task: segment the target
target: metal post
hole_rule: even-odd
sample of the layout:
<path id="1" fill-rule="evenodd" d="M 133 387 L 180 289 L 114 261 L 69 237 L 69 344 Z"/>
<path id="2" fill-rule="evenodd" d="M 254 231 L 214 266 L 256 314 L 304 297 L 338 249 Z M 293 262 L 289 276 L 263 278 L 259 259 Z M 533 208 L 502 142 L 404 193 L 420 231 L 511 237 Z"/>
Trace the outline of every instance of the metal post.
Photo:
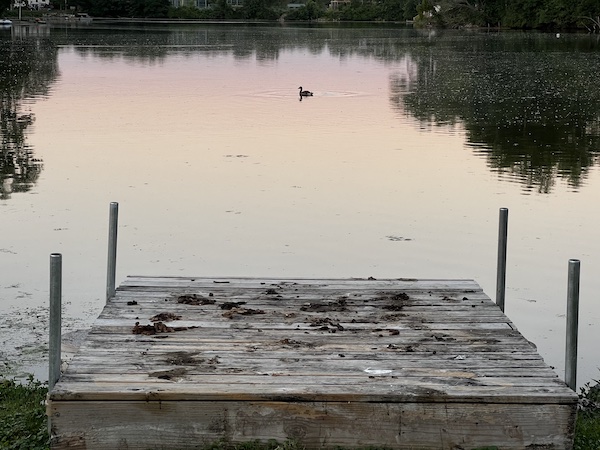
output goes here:
<path id="1" fill-rule="evenodd" d="M 49 319 L 49 371 L 48 388 L 51 390 L 60 377 L 61 355 L 61 331 L 62 287 L 62 255 L 58 253 L 52 253 L 50 256 L 50 289 L 49 294 L 50 298 Z"/>
<path id="2" fill-rule="evenodd" d="M 107 279 L 106 294 L 106 302 L 115 295 L 116 264 L 117 248 L 118 211 L 118 203 L 112 201 L 110 204 L 109 228 L 108 245 Z"/>
<path id="3" fill-rule="evenodd" d="M 503 313 L 505 310 L 505 296 L 506 274 L 507 245 L 508 223 L 508 208 L 500 208 L 499 230 L 498 249 L 497 276 L 496 303 L 500 308 Z"/>
<path id="4" fill-rule="evenodd" d="M 567 315 L 566 344 L 565 371 L 565 382 L 572 390 L 576 391 L 577 359 L 578 335 L 579 294 L 580 276 L 580 261 L 576 259 L 570 259 L 568 269 Z"/>

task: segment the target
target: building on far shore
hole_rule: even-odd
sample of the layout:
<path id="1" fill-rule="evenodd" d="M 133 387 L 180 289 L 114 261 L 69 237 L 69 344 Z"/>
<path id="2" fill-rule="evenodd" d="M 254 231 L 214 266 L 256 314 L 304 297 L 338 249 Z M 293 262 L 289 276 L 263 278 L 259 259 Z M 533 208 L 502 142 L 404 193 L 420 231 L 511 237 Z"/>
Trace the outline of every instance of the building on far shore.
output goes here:
<path id="1" fill-rule="evenodd" d="M 335 10 L 339 9 L 340 6 L 349 5 L 351 2 L 351 0 L 331 0 L 329 6 L 329 8 Z"/>
<path id="2" fill-rule="evenodd" d="M 32 10 L 38 10 L 48 8 L 50 7 L 50 0 L 15 0 L 13 4 L 13 8 L 16 9 L 20 8 Z"/>
<path id="3" fill-rule="evenodd" d="M 200 9 L 208 8 L 213 6 L 216 2 L 216 0 L 170 0 L 171 5 L 175 8 L 186 6 L 191 6 Z M 234 8 L 238 8 L 243 6 L 243 0 L 226 0 L 228 4 Z"/>

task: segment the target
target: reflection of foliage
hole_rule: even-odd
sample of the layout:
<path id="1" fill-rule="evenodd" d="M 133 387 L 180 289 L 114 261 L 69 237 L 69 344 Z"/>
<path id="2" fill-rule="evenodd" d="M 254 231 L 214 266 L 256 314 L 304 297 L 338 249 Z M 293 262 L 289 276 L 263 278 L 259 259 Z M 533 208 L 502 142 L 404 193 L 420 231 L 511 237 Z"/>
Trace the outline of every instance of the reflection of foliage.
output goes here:
<path id="1" fill-rule="evenodd" d="M 385 28 L 371 24 L 355 24 L 333 28 L 327 25 L 313 23 L 310 27 L 274 24 L 257 26 L 247 25 L 202 24 L 201 33 L 197 25 L 179 25 L 166 31 L 164 27 L 158 24 L 146 24 L 145 29 L 152 32 L 142 33 L 133 24 L 129 30 L 126 24 L 120 25 L 119 30 L 106 30 L 98 29 L 92 34 L 81 33 L 77 38 L 78 45 L 73 49 L 78 53 L 107 59 L 122 58 L 134 61 L 159 62 L 173 52 L 192 57 L 200 52 L 213 57 L 233 53 L 235 58 L 241 60 L 255 57 L 261 60 L 276 60 L 282 51 L 306 49 L 315 55 L 328 49 L 335 55 L 343 56 L 353 54 L 376 57 L 382 60 L 393 59 L 398 51 L 406 49 L 399 43 L 397 49 L 387 43 L 391 36 L 397 36 L 398 29 L 411 34 L 417 33 L 411 29 L 396 27 Z M 58 44 L 69 45 L 69 41 L 53 37 Z M 359 38 L 368 46 L 358 45 Z M 363 32 L 369 29 L 368 38 Z"/>
<path id="2" fill-rule="evenodd" d="M 0 180 L 1 198 L 8 198 L 11 192 L 21 192 L 29 190 L 36 181 L 42 168 L 41 162 L 35 159 L 32 150 L 26 145 L 26 128 L 32 124 L 34 119 L 32 114 L 25 114 L 20 112 L 20 101 L 24 98 L 39 95 L 44 95 L 47 91 L 49 82 L 56 77 L 56 49 L 46 42 L 21 42 L 1 41 L 0 46 L 0 59 L 2 63 L 0 67 Z"/>
<path id="3" fill-rule="evenodd" d="M 413 56 L 413 78 L 408 82 L 404 76 L 392 80 L 392 101 L 400 108 L 409 112 L 422 121 L 439 125 L 463 122 L 469 140 L 479 153 L 485 155 L 494 170 L 516 178 L 530 189 L 534 188 L 541 192 L 549 192 L 557 176 L 566 179 L 571 186 L 578 187 L 592 165 L 600 159 L 600 92 L 597 88 L 600 84 L 600 70 L 590 57 L 595 53 L 578 52 L 566 47 L 560 51 L 547 52 L 547 37 L 525 41 L 527 48 L 511 49 L 508 41 L 506 51 L 489 52 L 485 49 L 504 44 L 497 35 L 469 40 L 464 46 L 459 44 L 449 48 L 431 47 Z M 523 43 L 523 36 L 518 36 L 518 41 Z"/>
<path id="4" fill-rule="evenodd" d="M 2 111 L 2 119 L 0 122 L 0 130 L 2 134 L 2 141 L 0 155 L 0 199 L 5 199 L 10 197 L 11 192 L 24 192 L 29 190 L 36 181 L 42 168 L 40 161 L 35 159 L 32 152 L 23 142 L 24 129 L 34 121 L 32 115 L 24 115 L 18 116 Z"/>
<path id="5" fill-rule="evenodd" d="M 274 24 L 270 26 L 203 24 L 199 33 L 198 25 L 167 27 L 160 24 L 132 25 L 120 24 L 118 29 L 73 30 L 66 38 L 58 34 L 52 37 L 57 45 L 71 45 L 77 32 L 75 51 L 101 58 L 123 58 L 148 62 L 160 61 L 172 52 L 191 57 L 201 52 L 210 57 L 232 54 L 235 59 L 276 60 L 282 52 L 301 49 L 317 55 L 325 51 L 342 59 L 354 56 L 374 59 L 399 68 L 391 81 L 391 103 L 403 112 L 408 112 L 422 122 L 441 126 L 460 123 L 466 131 L 468 140 L 477 155 L 485 157 L 493 171 L 540 192 L 550 192 L 557 178 L 565 179 L 570 186 L 577 187 L 584 181 L 590 168 L 600 160 L 600 65 L 597 55 L 600 44 L 594 37 L 571 35 L 557 39 L 553 36 L 531 33 L 487 33 L 459 34 L 417 30 L 389 25 L 353 24 L 337 27 L 315 23 L 309 27 Z M 41 54 L 19 59 L 21 74 L 9 64 L 0 66 L 2 91 L 19 98 L 41 91 L 48 82 L 43 77 L 54 76 L 54 50 L 42 49 Z M 14 147 L 23 142 L 24 130 L 30 118 L 16 112 L 14 100 L 2 103 L 3 156 L 8 154 L 4 137 L 11 135 L 10 144 Z M 34 77 L 32 63 L 49 66 Z M 22 80 L 12 88 L 9 80 Z M 26 145 L 20 145 L 20 152 L 26 152 Z M 14 51 L 25 51 L 12 44 Z"/>

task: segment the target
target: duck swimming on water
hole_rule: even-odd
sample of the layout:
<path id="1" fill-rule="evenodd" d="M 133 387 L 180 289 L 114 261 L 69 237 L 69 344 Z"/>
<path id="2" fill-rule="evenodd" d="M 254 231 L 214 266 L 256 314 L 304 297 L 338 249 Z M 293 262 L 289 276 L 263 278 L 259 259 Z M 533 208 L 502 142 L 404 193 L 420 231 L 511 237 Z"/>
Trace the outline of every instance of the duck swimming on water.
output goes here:
<path id="1" fill-rule="evenodd" d="M 313 92 L 311 92 L 307 90 L 303 90 L 303 89 L 300 85 L 299 90 L 299 94 L 301 97 L 306 96 L 313 96 Z"/>

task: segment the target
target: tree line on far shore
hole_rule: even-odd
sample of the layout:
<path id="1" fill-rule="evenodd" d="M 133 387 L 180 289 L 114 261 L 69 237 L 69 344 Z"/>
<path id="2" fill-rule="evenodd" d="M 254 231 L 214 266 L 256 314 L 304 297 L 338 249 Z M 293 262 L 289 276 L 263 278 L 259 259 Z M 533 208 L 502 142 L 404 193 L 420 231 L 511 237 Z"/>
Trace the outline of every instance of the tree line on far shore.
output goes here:
<path id="1" fill-rule="evenodd" d="M 441 28 L 478 27 L 555 30 L 562 29 L 586 29 L 591 32 L 600 32 L 600 0 L 380 0 L 203 0 L 181 0 L 181 6 L 174 7 L 169 0 L 68 0 L 69 6 L 98 17 L 166 18 L 228 20 L 289 20 L 312 21 L 317 19 L 339 21 L 414 21 L 416 26 Z M 9 8 L 13 0 L 0 0 L 0 15 Z M 50 0 L 55 11 L 64 8 L 65 0 Z M 296 3 L 295 8 L 288 7 L 288 3 Z"/>
<path id="2" fill-rule="evenodd" d="M 586 29 L 591 32 L 600 32 L 600 1 L 596 0 L 467 0 L 423 0 L 417 8 L 418 18 L 422 25 L 429 25 L 438 27 L 487 26 L 520 29 Z"/>

